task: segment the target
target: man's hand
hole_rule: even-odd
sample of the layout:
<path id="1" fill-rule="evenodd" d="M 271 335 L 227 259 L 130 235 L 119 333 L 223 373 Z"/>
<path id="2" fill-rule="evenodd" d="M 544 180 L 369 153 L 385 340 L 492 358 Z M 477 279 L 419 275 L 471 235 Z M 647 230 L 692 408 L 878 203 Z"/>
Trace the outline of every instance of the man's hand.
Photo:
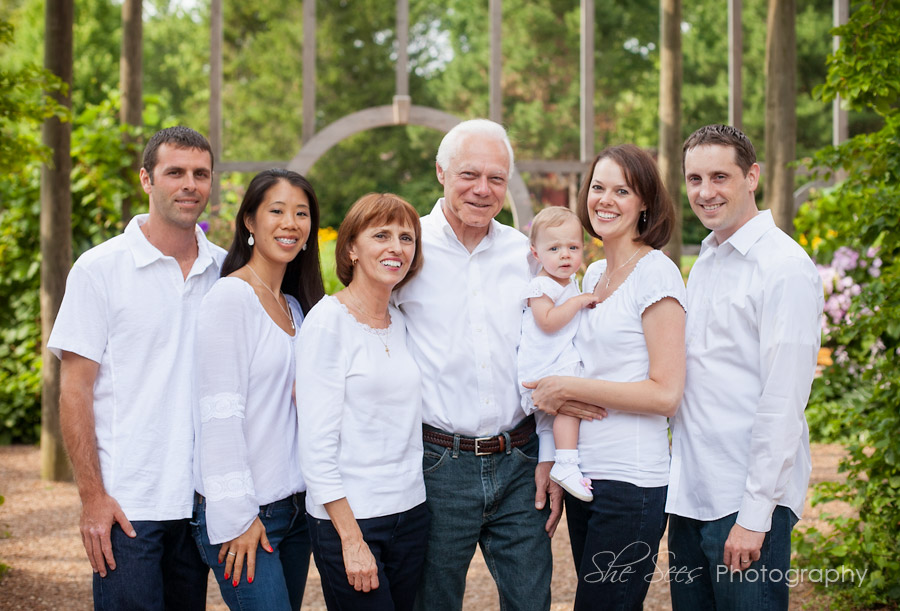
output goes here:
<path id="1" fill-rule="evenodd" d="M 748 569 L 756 561 L 760 560 L 760 551 L 767 533 L 752 531 L 735 524 L 731 530 L 724 546 L 724 563 L 732 572 L 736 572 Z"/>
<path id="2" fill-rule="evenodd" d="M 550 499 L 550 514 L 545 526 L 545 530 L 551 538 L 554 535 L 561 517 L 563 500 L 563 492 L 562 488 L 550 480 L 549 475 L 553 463 L 549 461 L 538 463 L 535 469 L 535 481 L 536 487 L 535 508 L 540 511 L 544 508 L 548 494 Z"/>
<path id="3" fill-rule="evenodd" d="M 116 568 L 110 537 L 110 532 L 113 524 L 118 523 L 126 535 L 132 538 L 136 537 L 136 533 L 117 501 L 106 493 L 93 498 L 83 500 L 80 528 L 83 543 L 93 571 L 99 573 L 101 577 L 107 576 L 107 565 L 111 571 Z"/>
<path id="4" fill-rule="evenodd" d="M 606 417 L 608 414 L 605 408 L 573 400 L 569 400 L 558 411 L 559 414 L 576 417 L 585 420 L 591 421 L 595 419 L 600 420 Z"/>

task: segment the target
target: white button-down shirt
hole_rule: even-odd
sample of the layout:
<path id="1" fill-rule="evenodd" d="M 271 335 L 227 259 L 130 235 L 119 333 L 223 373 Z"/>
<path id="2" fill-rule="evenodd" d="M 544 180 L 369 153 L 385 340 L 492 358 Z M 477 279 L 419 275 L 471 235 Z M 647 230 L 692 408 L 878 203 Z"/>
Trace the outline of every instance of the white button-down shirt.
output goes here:
<path id="1" fill-rule="evenodd" d="M 192 413 L 195 329 L 201 300 L 218 278 L 225 251 L 207 241 L 201 229 L 195 229 L 199 252 L 186 280 L 176 259 L 162 254 L 146 238 L 139 227 L 147 220 L 147 214 L 134 217 L 122 234 L 82 254 L 68 275 L 65 295 L 47 346 L 58 358 L 64 350 L 100 363 L 94 386 L 93 408 L 98 451 L 103 483 L 107 493 L 117 500 L 128 519 L 157 521 L 190 518 L 193 505 L 192 459 L 194 438 Z"/>
<path id="2" fill-rule="evenodd" d="M 448 432 L 469 436 L 491 436 L 513 428 L 526 416 L 520 405 L 517 377 L 517 350 L 520 338 L 523 307 L 520 297 L 532 276 L 527 238 L 515 229 L 492 220 L 488 233 L 471 253 L 459 240 L 443 214 L 441 197 L 430 214 L 421 218 L 424 265 L 416 277 L 394 294 L 394 300 L 406 316 L 412 353 L 423 374 L 423 419 L 426 424 Z M 541 435 L 542 460 L 553 460 L 552 430 L 544 426 Z M 549 448 L 550 458 L 544 457 L 545 448 Z"/>
<path id="3" fill-rule="evenodd" d="M 704 242 L 687 284 L 686 359 L 686 386 L 681 407 L 671 422 L 673 433 L 673 452 L 666 512 L 707 522 L 738 512 L 737 523 L 751 531 L 770 531 L 772 514 L 777 504 L 790 508 L 798 518 L 801 514 L 811 469 L 808 430 L 804 412 L 813 378 L 820 338 L 823 291 L 818 272 L 809 257 L 792 239 L 775 226 L 770 211 L 761 212 L 720 245 L 712 233 Z"/>

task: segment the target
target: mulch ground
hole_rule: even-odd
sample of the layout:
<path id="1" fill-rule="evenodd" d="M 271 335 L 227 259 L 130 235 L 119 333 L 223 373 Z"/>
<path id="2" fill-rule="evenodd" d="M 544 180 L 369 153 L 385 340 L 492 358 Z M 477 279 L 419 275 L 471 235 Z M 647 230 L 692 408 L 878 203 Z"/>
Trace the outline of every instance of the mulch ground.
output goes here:
<path id="1" fill-rule="evenodd" d="M 39 450 L 32 446 L 0 446 L 0 494 L 7 500 L 0 508 L 0 562 L 10 567 L 0 581 L 0 610 L 91 610 L 91 569 L 85 555 L 77 528 L 80 504 L 74 484 L 41 481 L 39 477 L 40 461 Z M 554 569 L 552 588 L 552 610 L 572 609 L 576 581 L 564 519 L 553 541 Z M 468 574 L 464 608 L 487 611 L 499 608 L 495 586 L 480 554 L 476 554 Z M 812 484 L 837 478 L 837 464 L 844 450 L 838 445 L 814 445 L 813 450 L 813 467 Z M 660 545 L 660 571 L 652 584 L 644 608 L 648 611 L 667 611 L 671 609 L 667 584 L 662 576 L 667 569 L 665 536 Z M 826 608 L 826 601 L 806 582 L 792 589 L 791 610 Z M 303 610 L 325 610 L 318 575 L 312 562 Z M 226 611 L 215 583 L 210 581 L 207 609 Z M 821 508 L 808 509 L 801 524 L 815 523 Z"/>

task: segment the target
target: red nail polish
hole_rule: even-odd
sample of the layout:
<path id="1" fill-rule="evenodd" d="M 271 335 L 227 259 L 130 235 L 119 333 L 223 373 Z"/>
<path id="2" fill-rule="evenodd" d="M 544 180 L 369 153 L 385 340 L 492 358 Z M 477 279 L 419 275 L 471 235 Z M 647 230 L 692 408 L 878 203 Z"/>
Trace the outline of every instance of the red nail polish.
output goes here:
<path id="1" fill-rule="evenodd" d="M 236 580 L 233 581 L 233 586 L 236 587 L 237 587 L 238 583 L 238 581 Z"/>
<path id="2" fill-rule="evenodd" d="M 273 552 L 273 548 L 270 546 L 269 545 L 268 552 L 272 553 L 270 552 Z"/>
<path id="3" fill-rule="evenodd" d="M 224 577 L 227 581 L 228 580 L 230 576 L 229 573 L 226 572 L 224 575 Z"/>
<path id="4" fill-rule="evenodd" d="M 248 577 L 248 583 L 251 584 L 253 583 L 253 579 L 252 577 Z"/>

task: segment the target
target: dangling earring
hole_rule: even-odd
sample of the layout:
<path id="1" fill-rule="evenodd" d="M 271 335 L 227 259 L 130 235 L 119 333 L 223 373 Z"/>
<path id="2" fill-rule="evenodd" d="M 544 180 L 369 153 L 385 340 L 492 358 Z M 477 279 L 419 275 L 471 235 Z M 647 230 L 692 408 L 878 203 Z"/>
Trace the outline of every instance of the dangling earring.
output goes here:
<path id="1" fill-rule="evenodd" d="M 253 246 L 255 242 L 254 237 L 252 233 L 251 232 L 247 241 L 248 245 L 252 247 Z"/>
<path id="2" fill-rule="evenodd" d="M 642 218 L 645 225 L 647 222 L 647 212 L 644 208 Z"/>
<path id="3" fill-rule="evenodd" d="M 304 251 L 308 250 L 307 249 L 307 243 L 304 243 L 302 246 L 301 250 Z"/>

